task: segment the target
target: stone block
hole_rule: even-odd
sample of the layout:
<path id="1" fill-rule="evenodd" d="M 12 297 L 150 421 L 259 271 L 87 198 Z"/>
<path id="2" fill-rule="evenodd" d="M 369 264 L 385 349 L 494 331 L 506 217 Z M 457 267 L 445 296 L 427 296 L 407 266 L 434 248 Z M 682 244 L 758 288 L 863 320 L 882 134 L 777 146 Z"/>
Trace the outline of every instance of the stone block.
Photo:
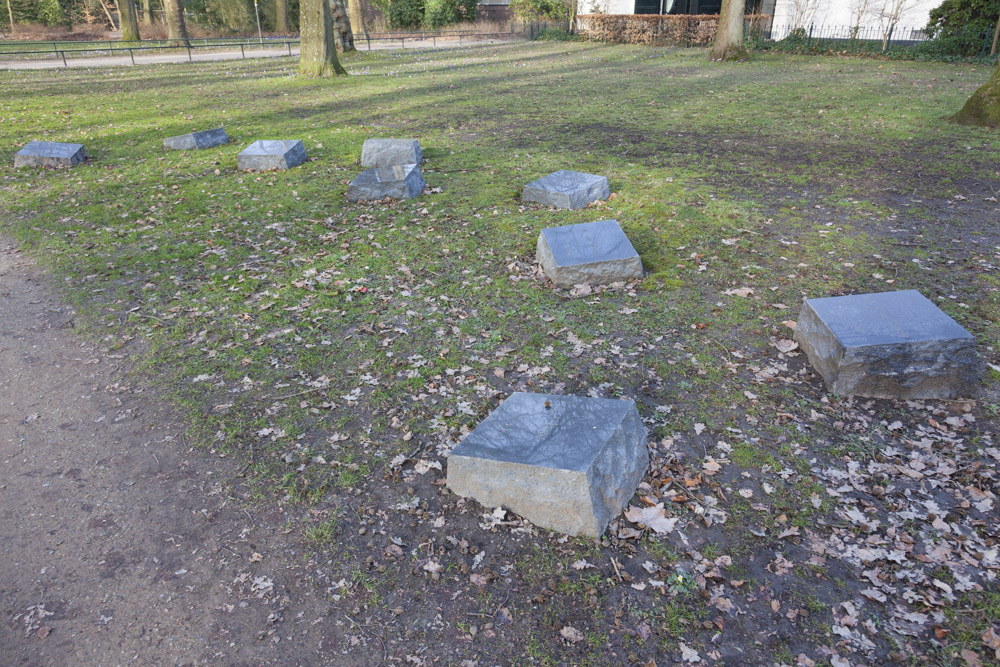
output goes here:
<path id="1" fill-rule="evenodd" d="M 388 167 L 370 168 L 363 171 L 348 185 L 347 196 L 350 201 L 369 200 L 377 200 L 388 198 L 404 200 L 412 198 L 420 194 L 423 190 L 425 183 L 419 168 L 416 164 L 407 164 Z"/>
<path id="2" fill-rule="evenodd" d="M 541 527 L 572 535 L 601 536 L 609 522 L 629 501 L 648 468 L 649 460 L 646 445 L 646 431 L 633 401 L 526 393 L 513 393 L 450 453 L 447 465 L 447 485 L 458 495 L 474 499 L 489 508 L 502 506 L 519 514 Z"/>
<path id="3" fill-rule="evenodd" d="M 975 396 L 978 384 L 978 365 L 973 336 L 916 290 L 901 291 L 804 300 L 796 327 L 795 338 L 830 391 L 837 394 L 900 399 L 952 399 Z"/>
<path id="4" fill-rule="evenodd" d="M 607 177 L 573 171 L 559 170 L 530 183 L 523 188 L 522 201 L 533 201 L 558 208 L 575 209 L 583 208 L 590 202 L 605 199 L 611 195 Z"/>
<path id="5" fill-rule="evenodd" d="M 578 284 L 598 285 L 641 278 L 643 274 L 641 259 L 615 219 L 571 225 L 543 229 L 538 237 L 536 255 L 538 262 L 553 283 L 561 287 L 571 287 Z"/>
<path id="6" fill-rule="evenodd" d="M 243 170 L 261 171 L 290 169 L 303 163 L 307 160 L 307 155 L 301 140 L 259 140 L 254 142 L 238 154 L 238 169 Z"/>
<path id="7" fill-rule="evenodd" d="M 16 153 L 14 164 L 15 168 L 30 166 L 41 166 L 63 168 L 67 168 L 82 162 L 87 158 L 83 144 L 40 141 L 32 140 Z"/>
<path id="8" fill-rule="evenodd" d="M 395 139 L 376 138 L 364 140 L 361 161 L 361 166 L 366 168 L 373 167 L 381 167 L 400 166 L 410 164 L 420 164 L 422 160 L 422 152 L 418 141 L 413 139 Z"/>
<path id="9" fill-rule="evenodd" d="M 214 129 L 194 132 L 166 138 L 163 141 L 164 148 L 170 149 L 183 150 L 205 149 L 225 144 L 229 142 L 229 138 L 222 127 Z"/>

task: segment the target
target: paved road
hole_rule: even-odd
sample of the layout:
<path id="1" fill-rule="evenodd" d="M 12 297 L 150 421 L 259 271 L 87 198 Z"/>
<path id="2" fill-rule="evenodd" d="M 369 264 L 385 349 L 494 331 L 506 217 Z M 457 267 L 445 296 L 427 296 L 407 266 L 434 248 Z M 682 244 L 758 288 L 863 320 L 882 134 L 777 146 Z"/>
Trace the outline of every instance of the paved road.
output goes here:
<path id="1" fill-rule="evenodd" d="M 64 65 L 62 59 L 50 57 L 43 60 L 0 60 L 0 69 L 15 70 L 32 70 L 72 68 L 84 68 L 171 63 L 200 62 L 240 59 L 289 56 L 287 47 L 273 48 L 220 51 L 192 50 L 190 57 L 186 51 L 167 53 L 146 54 L 136 53 L 133 60 L 128 54 L 117 56 L 78 57 L 68 56 Z M 434 40 L 423 40 L 409 39 L 405 41 L 405 49 L 444 47 L 451 47 L 460 45 L 458 39 L 446 39 L 438 38 Z M 371 44 L 370 50 L 396 50 L 402 48 L 399 41 L 385 41 Z M 479 44 L 506 43 L 506 39 L 483 39 L 470 43 Z M 359 41 L 356 46 L 360 51 L 369 50 L 365 42 Z M 299 48 L 294 46 L 291 49 L 291 56 L 299 56 Z M 462 45 L 467 45 L 471 42 L 467 39 L 462 41 Z"/>

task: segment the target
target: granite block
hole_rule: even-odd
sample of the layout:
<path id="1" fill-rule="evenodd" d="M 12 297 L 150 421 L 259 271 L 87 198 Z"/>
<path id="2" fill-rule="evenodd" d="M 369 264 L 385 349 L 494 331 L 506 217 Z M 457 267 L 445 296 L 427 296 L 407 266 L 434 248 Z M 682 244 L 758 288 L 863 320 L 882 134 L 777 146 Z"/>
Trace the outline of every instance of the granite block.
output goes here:
<path id="1" fill-rule="evenodd" d="M 504 506 L 539 526 L 571 535 L 601 536 L 610 520 L 619 513 L 633 495 L 648 468 L 649 460 L 646 445 L 646 431 L 633 401 L 526 393 L 513 393 L 452 451 L 448 458 L 447 485 L 458 495 L 474 499 L 489 508 Z"/>
<path id="2" fill-rule="evenodd" d="M 361 166 L 366 168 L 373 167 L 383 167 L 398 166 L 410 164 L 420 164 L 422 160 L 422 152 L 418 141 L 413 139 L 397 139 L 375 138 L 364 141 L 361 160 Z"/>
<path id="3" fill-rule="evenodd" d="M 974 396 L 978 386 L 978 363 L 973 336 L 916 290 L 899 291 L 804 300 L 796 327 L 795 338 L 830 391 L 837 394 L 900 399 L 954 399 Z"/>
<path id="4" fill-rule="evenodd" d="M 263 171 L 279 169 L 280 170 L 289 169 L 303 163 L 307 160 L 307 155 L 301 140 L 259 140 L 254 142 L 238 154 L 238 169 L 242 170 Z"/>
<path id="5" fill-rule="evenodd" d="M 577 224 L 543 229 L 538 237 L 536 255 L 538 262 L 553 283 L 561 287 L 571 287 L 578 284 L 598 285 L 641 278 L 643 274 L 641 259 L 616 220 L 604 220 L 599 222 Z"/>
<path id="6" fill-rule="evenodd" d="M 166 138 L 163 141 L 164 148 L 170 149 L 181 150 L 205 149 L 229 143 L 229 139 L 224 129 L 220 127 L 214 129 L 194 132 Z"/>
<path id="7" fill-rule="evenodd" d="M 388 198 L 404 200 L 412 198 L 420 194 L 423 190 L 425 183 L 419 168 L 416 164 L 407 164 L 388 167 L 370 168 L 363 171 L 348 185 L 347 196 L 350 201 L 371 200 L 377 200 Z"/>
<path id="8" fill-rule="evenodd" d="M 82 162 L 87 158 L 83 144 L 40 141 L 32 140 L 15 154 L 14 167 L 39 166 L 62 168 L 67 168 Z"/>
<path id="9" fill-rule="evenodd" d="M 530 183 L 523 188 L 522 201 L 533 201 L 558 208 L 575 209 L 584 208 L 589 202 L 605 199 L 611 195 L 607 177 L 573 171 L 559 170 Z"/>

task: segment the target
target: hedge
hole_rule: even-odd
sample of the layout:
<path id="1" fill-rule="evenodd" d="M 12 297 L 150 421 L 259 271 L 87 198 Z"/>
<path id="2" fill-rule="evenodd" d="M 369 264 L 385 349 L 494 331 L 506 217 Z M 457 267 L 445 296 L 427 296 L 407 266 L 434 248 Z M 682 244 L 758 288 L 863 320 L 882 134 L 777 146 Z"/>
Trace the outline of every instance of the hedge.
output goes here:
<path id="1" fill-rule="evenodd" d="M 713 42 L 719 19 L 719 15 L 616 15 L 591 14 L 577 16 L 578 33 L 588 39 L 605 42 L 657 45 L 706 46 Z M 746 15 L 747 28 L 755 28 L 767 26 L 771 18 L 766 15 Z"/>

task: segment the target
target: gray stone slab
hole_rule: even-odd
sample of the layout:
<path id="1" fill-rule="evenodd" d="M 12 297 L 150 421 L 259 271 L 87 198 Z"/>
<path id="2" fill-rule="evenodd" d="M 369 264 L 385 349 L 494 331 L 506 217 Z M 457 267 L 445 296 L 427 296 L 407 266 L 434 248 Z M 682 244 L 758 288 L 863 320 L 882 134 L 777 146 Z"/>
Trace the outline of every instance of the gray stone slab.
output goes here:
<path id="1" fill-rule="evenodd" d="M 348 185 L 347 196 L 350 201 L 371 200 L 377 200 L 388 198 L 404 200 L 412 198 L 420 194 L 423 190 L 425 183 L 419 168 L 416 164 L 407 164 L 388 167 L 372 168 L 363 171 Z"/>
<path id="2" fill-rule="evenodd" d="M 586 223 L 543 229 L 538 237 L 536 255 L 538 262 L 553 283 L 561 287 L 571 287 L 578 284 L 598 285 L 641 278 L 643 274 L 641 259 L 616 220 L 604 220 L 599 222 Z"/>
<path id="3" fill-rule="evenodd" d="M 584 208 L 590 202 L 605 199 L 611 195 L 607 177 L 573 171 L 559 170 L 530 183 L 523 188 L 522 201 L 533 201 L 559 208 L 576 209 Z"/>
<path id="4" fill-rule="evenodd" d="M 32 140 L 16 153 L 14 164 L 15 168 L 30 166 L 40 166 L 66 168 L 82 162 L 87 158 L 83 144 L 40 141 Z"/>
<path id="5" fill-rule="evenodd" d="M 450 453 L 448 458 L 447 485 L 458 495 L 471 498 L 490 508 L 503 506 L 523 516 L 538 526 L 572 535 L 601 536 L 609 522 L 629 501 L 648 468 L 645 428 L 633 401 L 557 395 L 513 393 Z"/>
<path id="6" fill-rule="evenodd" d="M 243 170 L 263 171 L 279 169 L 289 169 L 303 163 L 307 160 L 307 155 L 301 140 L 259 140 L 254 142 L 238 154 L 238 169 Z"/>
<path id="7" fill-rule="evenodd" d="M 422 152 L 418 141 L 414 139 L 400 139 L 374 138 L 364 141 L 360 166 L 367 168 L 372 167 L 381 167 L 398 166 L 410 164 L 420 164 L 422 160 Z"/>
<path id="8" fill-rule="evenodd" d="M 194 132 L 166 138 L 163 141 L 164 148 L 170 149 L 181 150 L 205 149 L 229 143 L 229 138 L 222 127 L 214 129 Z"/>
<path id="9" fill-rule="evenodd" d="M 901 291 L 804 300 L 796 327 L 795 338 L 831 392 L 838 394 L 885 398 L 926 399 L 952 399 L 975 396 L 978 385 L 978 364 L 973 336 L 916 290 Z"/>

